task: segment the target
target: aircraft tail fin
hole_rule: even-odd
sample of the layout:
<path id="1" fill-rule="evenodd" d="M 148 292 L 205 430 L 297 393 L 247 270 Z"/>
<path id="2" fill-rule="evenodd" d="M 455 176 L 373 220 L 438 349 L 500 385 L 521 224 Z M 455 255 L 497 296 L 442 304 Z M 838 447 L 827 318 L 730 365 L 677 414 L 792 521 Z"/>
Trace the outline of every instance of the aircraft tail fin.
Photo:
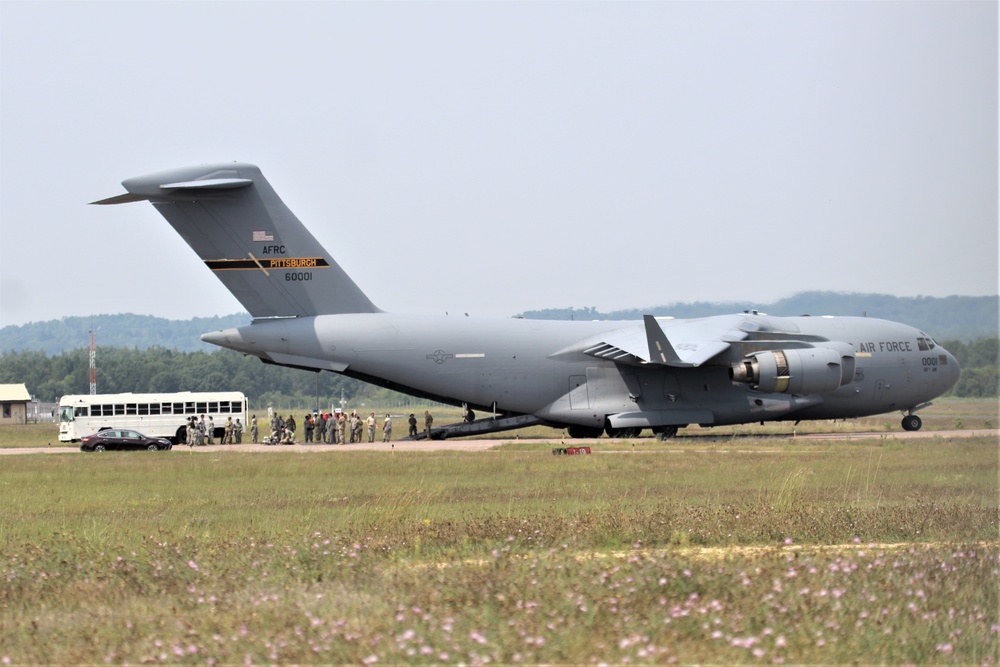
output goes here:
<path id="1" fill-rule="evenodd" d="M 281 200 L 256 166 L 242 162 L 185 168 L 127 179 L 121 183 L 128 193 L 92 203 L 103 205 L 149 200 L 254 318 L 308 316 L 326 314 L 380 312 Z"/>

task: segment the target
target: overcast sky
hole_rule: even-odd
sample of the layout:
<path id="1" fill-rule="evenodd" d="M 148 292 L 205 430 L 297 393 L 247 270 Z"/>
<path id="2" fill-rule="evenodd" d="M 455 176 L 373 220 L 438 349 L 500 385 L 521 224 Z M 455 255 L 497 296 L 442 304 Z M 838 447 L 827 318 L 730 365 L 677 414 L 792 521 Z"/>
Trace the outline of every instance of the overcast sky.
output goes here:
<path id="1" fill-rule="evenodd" d="M 282 198 L 378 306 L 389 311 L 505 316 L 548 307 L 638 308 L 696 300 L 764 303 L 805 290 L 877 292 L 902 296 L 991 295 L 998 292 L 997 2 L 623 2 L 471 3 L 16 2 L 0 1 L 0 325 L 128 311 L 177 319 L 240 312 L 240 305 L 147 202 L 101 208 L 88 203 L 121 193 L 124 178 L 192 164 L 236 160 L 258 164 Z"/>

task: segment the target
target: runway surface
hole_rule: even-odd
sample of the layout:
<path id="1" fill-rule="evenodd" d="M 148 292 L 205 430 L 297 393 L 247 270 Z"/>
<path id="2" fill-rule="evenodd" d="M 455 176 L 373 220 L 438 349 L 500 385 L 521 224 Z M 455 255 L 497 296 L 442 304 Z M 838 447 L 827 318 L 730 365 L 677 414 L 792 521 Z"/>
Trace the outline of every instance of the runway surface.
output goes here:
<path id="1" fill-rule="evenodd" d="M 310 453 L 361 451 L 408 452 L 451 451 L 485 451 L 507 443 L 516 442 L 547 445 L 553 448 L 587 446 L 595 453 L 600 453 L 600 445 L 610 442 L 607 438 L 589 439 L 521 439 L 512 437 L 503 439 L 461 439 L 426 441 L 397 441 L 393 443 L 359 443 L 343 445 L 333 445 L 318 443 L 270 446 L 257 444 L 215 445 L 190 448 L 186 446 L 176 446 L 166 455 L 215 453 Z M 936 438 L 948 439 L 992 436 L 1000 442 L 1000 429 L 967 429 L 963 430 L 838 433 L 751 435 L 686 435 L 665 442 L 676 449 L 726 443 L 749 445 L 756 441 L 771 439 L 803 441 L 874 440 L 902 440 Z M 1 448 L 0 455 L 33 454 L 80 454 L 78 446 L 61 444 L 49 447 L 19 448 Z M 626 442 L 633 442 L 636 448 L 659 443 L 652 438 L 637 438 Z"/>

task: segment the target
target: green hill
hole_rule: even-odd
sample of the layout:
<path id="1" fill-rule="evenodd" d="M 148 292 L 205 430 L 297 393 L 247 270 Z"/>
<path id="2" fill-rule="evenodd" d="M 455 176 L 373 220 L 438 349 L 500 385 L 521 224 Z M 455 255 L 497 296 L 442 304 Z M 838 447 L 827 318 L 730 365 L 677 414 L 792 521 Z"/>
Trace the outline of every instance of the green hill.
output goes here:
<path id="1" fill-rule="evenodd" d="M 898 297 L 880 294 L 839 293 L 814 291 L 800 293 L 770 304 L 737 302 L 721 303 L 676 303 L 643 309 L 620 310 L 603 313 L 593 308 L 570 308 L 527 311 L 522 316 L 531 319 L 570 319 L 591 320 L 614 319 L 640 319 L 645 314 L 683 318 L 703 317 L 738 312 L 751 309 L 777 316 L 814 315 L 866 316 L 906 323 L 922 330 L 938 340 L 959 340 L 967 342 L 979 339 L 996 337 L 1000 328 L 1000 299 L 995 296 L 985 297 L 951 296 L 942 298 L 932 297 Z"/>
<path id="2" fill-rule="evenodd" d="M 21 351 L 40 351 L 53 355 L 71 350 L 89 347 L 89 331 L 95 328 L 98 347 L 107 347 L 146 349 L 157 347 L 184 352 L 213 351 L 219 348 L 201 342 L 200 335 L 206 332 L 245 325 L 251 321 L 249 314 L 242 313 L 224 316 L 175 320 L 133 314 L 97 315 L 90 317 L 72 317 L 0 328 L 0 354 Z"/>
<path id="3" fill-rule="evenodd" d="M 968 341 L 996 337 L 1000 328 L 1000 300 L 996 297 L 897 297 L 886 295 L 825 292 L 805 292 L 771 303 L 677 303 L 643 309 L 622 310 L 603 313 L 591 308 L 569 308 L 528 311 L 522 315 L 531 319 L 641 319 L 643 314 L 668 315 L 680 318 L 702 317 L 754 309 L 774 315 L 863 315 L 907 323 L 923 330 L 938 340 L 955 340 Z M 211 351 L 217 348 L 199 341 L 202 333 L 248 324 L 252 318 L 245 312 L 226 316 L 173 320 L 133 314 L 97 315 L 90 317 L 68 317 L 61 319 L 0 328 L 0 354 L 21 351 L 41 351 L 49 355 L 89 347 L 89 330 L 96 328 L 98 346 L 139 349 L 162 348 L 184 352 Z"/>

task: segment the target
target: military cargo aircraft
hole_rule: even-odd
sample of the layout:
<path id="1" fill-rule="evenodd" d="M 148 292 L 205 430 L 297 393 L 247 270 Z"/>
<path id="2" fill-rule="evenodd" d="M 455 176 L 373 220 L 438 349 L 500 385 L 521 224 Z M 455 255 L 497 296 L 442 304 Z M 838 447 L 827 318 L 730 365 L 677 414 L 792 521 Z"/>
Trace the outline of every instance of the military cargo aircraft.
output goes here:
<path id="1" fill-rule="evenodd" d="M 516 318 L 483 318 L 390 313 L 379 310 L 280 199 L 257 166 L 240 162 L 178 169 L 124 180 L 125 194 L 93 203 L 102 205 L 149 200 L 254 318 L 250 325 L 204 334 L 201 339 L 275 364 L 313 371 L 331 371 L 408 394 L 468 408 L 468 422 L 431 430 L 434 438 L 485 433 L 541 424 L 565 428 L 571 437 L 633 437 L 646 428 L 663 440 L 689 424 L 709 426 L 786 420 L 845 419 L 900 410 L 903 430 L 920 429 L 918 411 L 955 384 L 961 371 L 954 357 L 925 333 L 905 324 L 865 317 L 772 317 L 755 311 L 683 320 L 646 315 L 642 321 L 544 321 Z M 474 409 L 490 412 L 487 418 L 472 419 Z"/>

